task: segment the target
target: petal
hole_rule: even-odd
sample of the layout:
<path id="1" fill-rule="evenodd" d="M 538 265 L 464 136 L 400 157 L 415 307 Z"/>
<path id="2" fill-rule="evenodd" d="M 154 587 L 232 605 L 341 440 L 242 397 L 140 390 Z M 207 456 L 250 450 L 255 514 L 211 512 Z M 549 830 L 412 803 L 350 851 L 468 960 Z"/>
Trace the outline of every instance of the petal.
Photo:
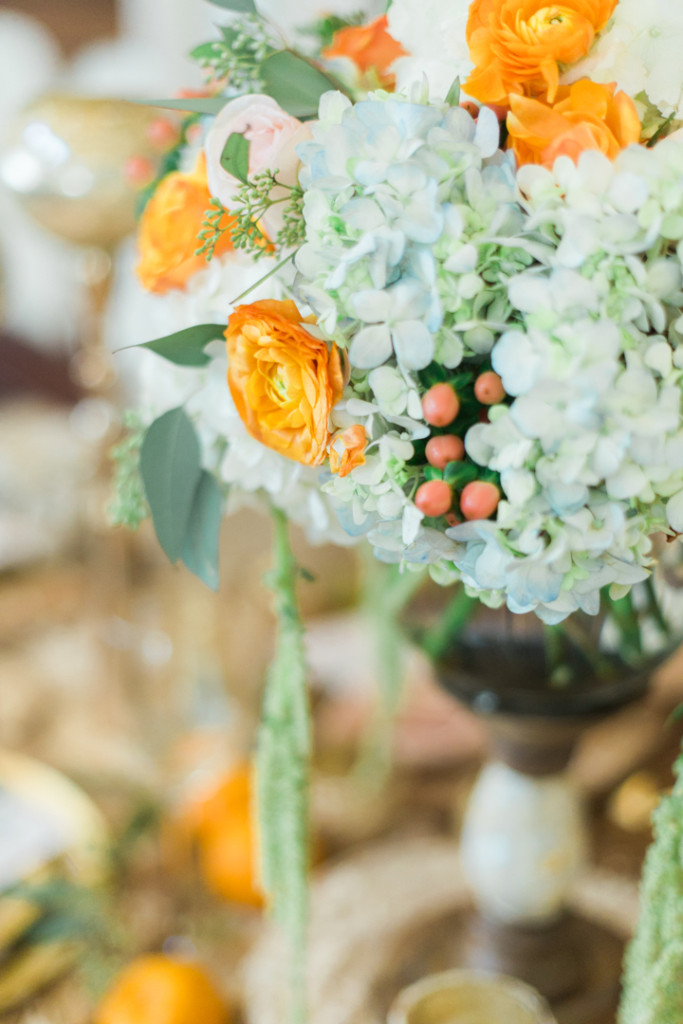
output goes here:
<path id="1" fill-rule="evenodd" d="M 371 369 L 379 366 L 388 360 L 392 353 L 391 335 L 388 327 L 384 324 L 379 324 L 366 327 L 360 330 L 351 343 L 349 351 L 349 357 L 352 365 L 360 369 Z"/>
<path id="2" fill-rule="evenodd" d="M 417 370 L 425 368 L 432 361 L 434 354 L 434 339 L 432 335 L 421 321 L 409 320 L 397 324 L 392 330 L 391 335 L 394 347 L 399 364 L 406 369 Z"/>

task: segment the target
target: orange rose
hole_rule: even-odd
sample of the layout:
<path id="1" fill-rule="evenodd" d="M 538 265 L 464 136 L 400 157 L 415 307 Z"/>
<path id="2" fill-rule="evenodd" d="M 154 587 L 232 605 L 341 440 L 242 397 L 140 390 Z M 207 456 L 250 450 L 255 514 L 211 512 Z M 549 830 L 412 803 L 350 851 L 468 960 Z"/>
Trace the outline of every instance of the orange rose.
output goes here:
<path id="1" fill-rule="evenodd" d="M 328 418 L 332 408 L 341 398 L 343 390 L 342 368 L 338 349 L 312 336 L 302 325 L 302 318 L 294 302 L 266 300 L 238 307 L 229 319 L 226 335 L 229 364 L 228 384 L 239 414 L 251 436 L 281 454 L 306 465 L 318 465 L 324 460 L 329 442 Z"/>
<path id="2" fill-rule="evenodd" d="M 519 96 L 511 96 L 511 110 L 507 119 L 509 142 L 519 165 L 533 163 L 552 168 L 557 156 L 566 155 L 576 161 L 583 150 L 599 150 L 611 159 L 628 146 L 640 141 L 641 125 L 634 103 L 623 91 L 615 94 L 616 84 L 600 85 L 585 78 L 568 87 L 562 87 L 558 92 L 558 101 L 552 107 L 537 100 Z"/>
<path id="3" fill-rule="evenodd" d="M 553 103 L 559 84 L 559 64 L 572 64 L 587 54 L 597 33 L 603 28 L 613 13 L 618 0 L 566 0 L 562 3 L 549 3 L 545 0 L 474 0 L 470 9 L 467 28 L 467 41 L 475 69 L 464 84 L 466 92 L 483 103 L 508 106 L 510 94 L 534 96 L 547 93 L 548 100 Z"/>
<path id="4" fill-rule="evenodd" d="M 323 56 L 330 59 L 339 57 L 348 58 L 356 65 L 362 74 L 375 71 L 382 86 L 393 87 L 395 80 L 393 75 L 388 74 L 388 69 L 398 57 L 406 56 L 407 52 L 399 42 L 393 38 L 388 31 L 388 19 L 386 14 L 365 25 L 347 27 L 335 33 L 332 44 L 323 51 Z"/>
<path id="5" fill-rule="evenodd" d="M 192 173 L 173 172 L 164 177 L 146 206 L 139 225 L 138 244 L 141 258 L 137 268 L 139 279 L 147 290 L 161 294 L 173 289 L 183 289 L 190 278 L 206 266 L 206 257 L 195 255 L 200 243 L 197 237 L 210 202 L 205 161 L 202 155 Z M 219 257 L 232 249 L 231 233 L 229 229 L 220 238 L 213 253 Z"/>
<path id="6" fill-rule="evenodd" d="M 341 478 L 349 474 L 352 470 L 365 463 L 365 456 L 364 452 L 367 444 L 367 437 L 365 429 L 361 424 L 355 424 L 335 436 L 330 444 L 329 453 L 330 470 L 334 473 L 338 473 Z"/>

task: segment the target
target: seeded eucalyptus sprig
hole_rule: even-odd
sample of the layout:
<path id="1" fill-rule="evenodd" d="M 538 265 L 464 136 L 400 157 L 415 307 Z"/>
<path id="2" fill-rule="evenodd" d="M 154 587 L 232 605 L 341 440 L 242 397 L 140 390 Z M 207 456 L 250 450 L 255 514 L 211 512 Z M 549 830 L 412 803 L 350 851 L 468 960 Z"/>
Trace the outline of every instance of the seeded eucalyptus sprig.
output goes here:
<path id="1" fill-rule="evenodd" d="M 201 65 L 209 82 L 225 81 L 233 94 L 261 92 L 263 87 L 260 71 L 261 63 L 275 51 L 270 30 L 258 15 L 246 14 L 235 18 L 230 25 L 221 28 L 221 38 L 198 46 L 189 55 Z"/>
<path id="2" fill-rule="evenodd" d="M 205 211 L 202 227 L 197 237 L 201 245 L 196 251 L 196 255 L 205 255 L 206 261 L 210 262 L 213 256 L 216 245 L 223 234 L 231 228 L 230 215 L 218 198 L 212 197 L 210 201 L 210 208 Z"/>
<path id="3" fill-rule="evenodd" d="M 278 171 L 263 171 L 240 185 L 234 197 L 235 209 L 229 212 L 218 199 L 212 197 L 210 207 L 206 212 L 198 240 L 202 244 L 196 251 L 198 255 L 205 255 L 208 262 L 212 258 L 217 242 L 226 231 L 230 231 L 234 249 L 250 253 L 256 261 L 265 255 L 277 256 L 300 245 L 304 239 L 303 202 L 303 191 L 299 185 L 285 185 L 277 179 Z M 262 227 L 263 218 L 273 207 L 284 204 L 283 224 L 274 239 L 268 238 Z M 276 189 L 285 191 L 285 195 L 272 198 Z"/>

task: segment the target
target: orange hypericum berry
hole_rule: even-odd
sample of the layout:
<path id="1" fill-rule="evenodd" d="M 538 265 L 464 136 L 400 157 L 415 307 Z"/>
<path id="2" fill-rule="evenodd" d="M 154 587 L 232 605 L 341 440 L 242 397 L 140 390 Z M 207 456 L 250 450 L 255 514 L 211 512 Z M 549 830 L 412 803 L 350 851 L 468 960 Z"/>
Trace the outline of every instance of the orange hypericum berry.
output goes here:
<path id="1" fill-rule="evenodd" d="M 500 492 L 494 483 L 480 481 L 473 481 L 464 486 L 460 499 L 460 507 L 465 519 L 470 520 L 486 519 L 494 513 L 500 501 Z"/>
<path id="2" fill-rule="evenodd" d="M 178 127 L 171 121 L 165 118 L 157 118 L 149 124 L 146 132 L 148 140 L 152 145 L 161 149 L 168 149 L 175 145 L 179 137 Z"/>
<path id="3" fill-rule="evenodd" d="M 452 502 L 452 489 L 444 480 L 434 480 L 423 483 L 418 489 L 415 498 L 415 504 L 422 513 L 429 517 L 440 517 L 450 510 Z"/>
<path id="4" fill-rule="evenodd" d="M 151 161 L 147 157 L 139 156 L 132 156 L 126 162 L 124 168 L 124 176 L 129 183 L 135 186 L 144 186 L 153 180 L 155 172 L 154 167 Z"/>
<path id="5" fill-rule="evenodd" d="M 432 436 L 426 444 L 425 454 L 428 462 L 434 467 L 443 470 L 451 461 L 459 461 L 463 459 L 465 451 L 463 439 L 455 435 Z"/>
<path id="6" fill-rule="evenodd" d="M 458 415 L 460 408 L 460 401 L 454 389 L 448 383 L 440 383 L 431 387 L 422 398 L 422 410 L 426 422 L 433 426 L 440 427 L 448 426 Z"/>
<path id="7" fill-rule="evenodd" d="M 479 114 L 480 108 L 477 104 L 471 101 L 465 101 L 460 103 L 460 107 L 468 112 L 472 118 L 476 120 Z"/>
<path id="8" fill-rule="evenodd" d="M 474 394 L 478 401 L 485 405 L 492 405 L 500 403 L 506 395 L 500 376 L 491 369 L 479 375 L 474 384 Z"/>

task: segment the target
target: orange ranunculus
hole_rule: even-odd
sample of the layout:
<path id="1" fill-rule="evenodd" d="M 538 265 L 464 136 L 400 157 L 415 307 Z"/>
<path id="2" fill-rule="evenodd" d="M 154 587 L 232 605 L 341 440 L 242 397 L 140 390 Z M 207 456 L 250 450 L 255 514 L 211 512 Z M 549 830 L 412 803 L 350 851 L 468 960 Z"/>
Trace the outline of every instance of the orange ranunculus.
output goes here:
<path id="1" fill-rule="evenodd" d="M 208 189 L 205 160 L 202 154 L 192 173 L 173 172 L 164 177 L 146 206 L 140 222 L 138 237 L 140 256 L 137 272 L 144 287 L 149 291 L 162 294 L 172 289 L 182 289 L 191 277 L 206 266 L 205 255 L 197 256 L 196 251 L 200 245 L 198 237 L 211 197 Z M 218 257 L 232 249 L 231 231 L 227 230 L 219 239 L 213 254 Z"/>
<path id="2" fill-rule="evenodd" d="M 238 307 L 230 317 L 225 334 L 229 361 L 228 382 L 232 396 L 240 416 L 252 437 L 281 454 L 306 465 L 315 466 L 324 460 L 330 438 L 328 420 L 332 407 L 342 398 L 343 386 L 342 366 L 338 349 L 313 336 L 302 324 L 302 318 L 294 302 L 265 300 Z"/>
<path id="3" fill-rule="evenodd" d="M 615 92 L 616 84 L 600 85 L 585 78 L 569 86 L 560 88 L 557 101 L 552 107 L 538 100 L 517 96 L 511 97 L 511 110 L 507 119 L 509 142 L 519 165 L 533 163 L 551 168 L 558 156 L 565 155 L 576 161 L 584 150 L 599 150 L 612 160 L 624 148 L 640 141 L 641 125 L 634 103 L 624 92 Z"/>
<path id="4" fill-rule="evenodd" d="M 508 106 L 510 94 L 533 96 L 547 94 L 548 101 L 553 103 L 559 84 L 559 64 L 572 64 L 587 54 L 597 33 L 603 28 L 613 13 L 618 0 L 564 0 L 560 3 L 550 3 L 546 0 L 474 0 L 470 9 L 467 28 L 467 41 L 475 69 L 464 84 L 466 92 L 483 103 Z"/>
<path id="5" fill-rule="evenodd" d="M 367 437 L 365 429 L 362 425 L 356 424 L 335 435 L 330 445 L 329 452 L 329 462 L 332 473 L 338 473 L 341 478 L 349 474 L 352 470 L 365 463 L 365 449 L 367 445 Z"/>
<path id="6" fill-rule="evenodd" d="M 400 57 L 408 55 L 403 46 L 388 32 L 388 19 L 386 14 L 367 24 L 344 28 L 335 33 L 332 44 L 323 51 L 323 56 L 330 59 L 340 57 L 348 58 L 356 65 L 361 73 L 375 72 L 381 84 L 388 87 L 393 87 L 395 79 L 388 71 L 389 67 Z"/>

